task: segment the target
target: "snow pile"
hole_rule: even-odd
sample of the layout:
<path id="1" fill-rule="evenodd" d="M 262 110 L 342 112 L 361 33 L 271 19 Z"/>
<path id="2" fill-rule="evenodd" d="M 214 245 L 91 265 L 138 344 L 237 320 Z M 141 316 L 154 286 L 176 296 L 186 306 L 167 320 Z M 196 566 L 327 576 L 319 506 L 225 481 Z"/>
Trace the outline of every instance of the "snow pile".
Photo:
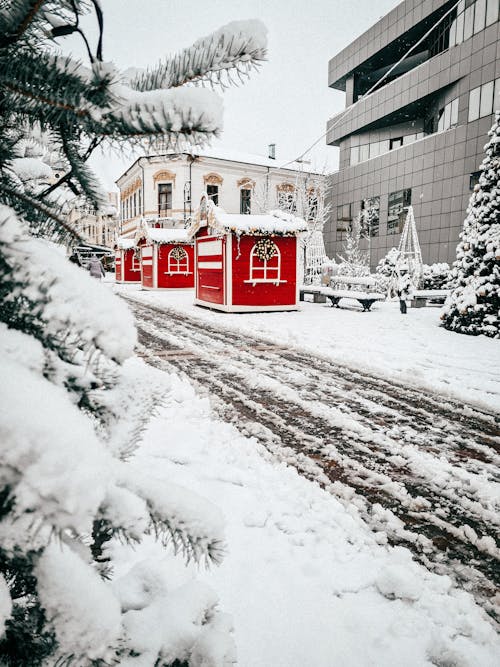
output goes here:
<path id="1" fill-rule="evenodd" d="M 119 249 L 123 249 L 125 250 L 129 249 L 134 248 L 135 244 L 135 243 L 134 239 L 125 237 L 118 237 L 117 241 L 116 239 L 115 247 Z"/>
<path id="2" fill-rule="evenodd" d="M 220 591 L 223 607 L 233 614 L 239 667 L 271 665 L 330 667 L 333 663 L 362 667 L 368 664 L 420 666 L 452 656 L 456 665 L 490 667 L 496 665 L 499 643 L 491 624 L 469 594 L 456 590 L 448 577 L 432 574 L 414 561 L 407 549 L 386 547 L 387 536 L 382 532 L 373 534 L 360 519 L 355 508 L 343 507 L 331 493 L 299 476 L 295 470 L 277 461 L 252 438 L 245 438 L 230 425 L 213 420 L 208 400 L 197 396 L 189 385 L 174 376 L 171 380 L 175 400 L 163 407 L 149 425 L 135 463 L 160 483 L 173 477 L 181 484 L 224 508 L 228 529 L 229 551 L 221 567 L 201 574 L 202 578 Z M 119 588 L 123 607 L 130 608 L 130 632 L 139 637 L 147 632 L 155 636 L 169 607 L 158 608 L 156 618 L 147 617 L 149 625 L 142 625 L 136 611 L 163 586 L 176 593 L 172 579 L 179 567 L 178 557 L 160 551 L 157 545 L 146 542 L 134 550 L 114 540 L 110 548 L 116 568 L 115 587 Z M 225 658 L 198 664 L 226 665 L 228 650 L 216 640 L 215 646 Z M 198 572 L 193 566 L 184 576 L 184 590 L 190 590 L 191 580 Z M 135 571 L 139 588 L 132 588 L 121 577 Z M 189 604 L 179 613 L 191 615 L 195 608 Z M 202 590 L 192 594 L 193 601 L 207 594 Z M 215 630 L 215 621 L 209 621 L 210 630 Z"/>
<path id="3" fill-rule="evenodd" d="M 188 231 L 184 229 L 168 229 L 150 228 L 147 234 L 147 239 L 152 242 L 160 244 L 177 243 L 188 243 L 189 241 Z"/>

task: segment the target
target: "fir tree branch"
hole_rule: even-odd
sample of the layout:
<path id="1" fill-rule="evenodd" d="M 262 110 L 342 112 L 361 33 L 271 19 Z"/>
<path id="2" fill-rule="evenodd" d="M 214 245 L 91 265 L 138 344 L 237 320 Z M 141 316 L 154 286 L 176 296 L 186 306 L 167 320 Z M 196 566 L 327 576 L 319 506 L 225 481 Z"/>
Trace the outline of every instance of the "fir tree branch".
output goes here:
<path id="1" fill-rule="evenodd" d="M 0 38 L 0 48 L 5 48 L 19 40 L 20 38 L 26 31 L 44 4 L 46 4 L 47 0 L 31 0 L 26 3 L 26 11 L 22 16 L 18 17 L 18 25 L 11 27 L 9 32 L 4 28 L 6 30 L 2 38 Z M 13 9 L 11 6 L 10 10 L 11 16 L 13 12 Z"/>
<path id="2" fill-rule="evenodd" d="M 38 211 L 58 224 L 75 240 L 79 242 L 84 242 L 84 240 L 77 231 L 52 209 L 36 198 L 8 186 L 0 179 L 0 190 L 10 197 L 13 201 L 18 200 Z"/>

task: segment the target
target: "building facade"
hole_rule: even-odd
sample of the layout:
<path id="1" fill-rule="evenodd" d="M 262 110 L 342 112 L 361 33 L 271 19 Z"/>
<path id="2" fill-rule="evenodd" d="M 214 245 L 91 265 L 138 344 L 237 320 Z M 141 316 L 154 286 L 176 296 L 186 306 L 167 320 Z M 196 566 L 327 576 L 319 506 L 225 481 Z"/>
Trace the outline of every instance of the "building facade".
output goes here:
<path id="1" fill-rule="evenodd" d="M 325 227 L 325 246 L 330 257 L 341 252 L 347 230 L 360 211 L 365 211 L 364 220 L 368 222 L 365 243 L 369 249 L 372 269 L 389 249 L 398 245 L 408 205 L 413 205 L 424 263 L 453 262 L 470 195 L 477 180 L 488 132 L 494 121 L 494 110 L 500 108 L 500 0 L 410 0 L 405 0 L 329 62 L 329 86 L 346 92 L 346 109 L 328 122 L 327 144 L 340 147 L 339 170 L 333 174 L 331 185 L 331 221 Z M 402 61 L 410 47 L 415 47 Z"/>
<path id="2" fill-rule="evenodd" d="M 94 245 L 112 248 L 119 230 L 118 206 L 116 193 L 108 193 L 108 204 L 104 206 L 100 210 L 96 210 L 87 204 L 77 204 L 72 205 L 67 214 L 68 222 L 80 235 L 87 243 Z"/>
<path id="3" fill-rule="evenodd" d="M 143 156 L 136 161 L 116 182 L 120 190 L 120 234 L 126 237 L 133 237 L 143 217 L 156 220 L 155 224 L 166 228 L 186 225 L 192 217 L 204 191 L 219 206 L 229 213 L 241 214 L 259 213 L 275 208 L 294 208 L 294 194 L 299 184 L 310 179 L 311 173 L 294 163 L 278 169 L 276 159 L 259 156 L 224 152 L 198 151 L 200 152 Z"/>

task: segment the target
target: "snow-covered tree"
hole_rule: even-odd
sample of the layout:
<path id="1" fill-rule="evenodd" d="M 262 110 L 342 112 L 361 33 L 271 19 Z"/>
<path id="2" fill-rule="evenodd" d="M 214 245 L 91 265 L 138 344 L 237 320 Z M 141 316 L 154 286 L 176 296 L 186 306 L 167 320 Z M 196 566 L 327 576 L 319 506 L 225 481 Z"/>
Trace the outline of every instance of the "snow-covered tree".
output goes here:
<path id="1" fill-rule="evenodd" d="M 350 229 L 346 232 L 346 239 L 343 245 L 343 255 L 340 255 L 340 261 L 338 265 L 338 275 L 355 276 L 357 277 L 369 275 L 369 255 L 367 251 L 361 249 L 360 245 L 361 239 L 361 228 L 363 215 L 361 211 L 352 222 Z"/>
<path id="2" fill-rule="evenodd" d="M 98 181 L 87 166 L 87 159 L 99 144 L 161 137 L 172 146 L 185 142 L 204 143 L 221 129 L 221 104 L 216 92 L 188 83 L 218 85 L 240 78 L 266 57 L 265 33 L 258 22 L 232 23 L 149 71 L 121 73 L 102 59 L 103 15 L 98 0 L 9 0 L 0 5 L 0 346 L 2 415 L 0 425 L 0 663 L 7 665 L 158 665 L 181 664 L 215 666 L 232 664 L 234 656 L 227 620 L 217 612 L 214 593 L 194 583 L 175 590 L 161 582 L 161 574 L 135 569 L 111 585 L 112 555 L 108 547 L 115 537 L 135 544 L 149 534 L 181 550 L 189 559 L 219 562 L 223 540 L 220 516 L 208 503 L 172 484 L 162 486 L 141 475 L 132 455 L 154 403 L 150 381 L 131 376 L 125 361 L 132 355 L 137 336 L 128 308 L 89 275 L 68 262 L 60 245 L 78 239 L 61 212 L 61 185 L 98 207 L 102 198 Z M 80 35 L 88 48 L 89 68 L 56 50 L 55 40 L 73 33 Z M 101 31 L 93 54 L 80 27 L 80 16 L 91 7 Z M 57 181 L 50 167 L 53 155 L 65 169 Z"/>
<path id="3" fill-rule="evenodd" d="M 421 284 L 421 288 L 425 290 L 433 289 L 437 290 L 446 288 L 450 279 L 450 267 L 448 263 L 443 262 L 441 263 L 435 263 L 430 265 L 424 264 Z"/>
<path id="4" fill-rule="evenodd" d="M 489 133 L 490 138 L 485 148 L 487 154 L 481 165 L 481 171 L 479 182 L 471 196 L 463 229 L 451 275 L 452 291 L 443 308 L 441 317 L 444 327 L 450 330 L 471 335 L 483 334 L 495 338 L 500 338 L 500 111 L 496 111 L 495 123 Z"/>
<path id="5" fill-rule="evenodd" d="M 395 296 L 399 274 L 398 272 L 398 268 L 401 262 L 401 253 L 397 247 L 394 247 L 389 250 L 385 256 L 381 258 L 376 268 L 376 274 L 379 279 L 379 284 L 382 290 L 386 292 L 390 296 Z"/>

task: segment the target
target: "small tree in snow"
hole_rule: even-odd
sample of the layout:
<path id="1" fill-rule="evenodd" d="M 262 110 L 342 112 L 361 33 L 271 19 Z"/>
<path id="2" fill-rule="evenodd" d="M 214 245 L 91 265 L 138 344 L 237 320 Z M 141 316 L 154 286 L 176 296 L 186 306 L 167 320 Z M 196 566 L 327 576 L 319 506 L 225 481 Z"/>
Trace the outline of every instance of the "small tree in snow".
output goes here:
<path id="1" fill-rule="evenodd" d="M 451 280 L 454 287 L 444 306 L 441 318 L 444 326 L 449 330 L 472 335 L 482 334 L 495 338 L 500 338 L 500 112 L 497 110 L 495 122 L 489 133 L 490 138 L 486 148 L 486 156 L 482 163 L 479 183 L 471 196 L 460 242 L 457 248 L 457 258 L 453 265 Z"/>
<path id="2" fill-rule="evenodd" d="M 151 574 L 137 571 L 112 587 L 106 580 L 112 568 L 108 547 L 113 537 L 137 543 L 148 533 L 182 550 L 189 559 L 219 561 L 222 536 L 219 516 L 208 504 L 172 484 L 162 485 L 142 476 L 129 460 L 153 403 L 151 388 L 128 376 L 124 361 L 131 356 L 137 339 L 132 318 L 125 305 L 76 266 L 70 264 L 53 243 L 73 242 L 77 236 L 62 216 L 59 185 L 82 196 L 97 209 L 102 191 L 85 162 L 99 143 L 162 137 L 173 147 L 183 142 L 203 143 L 221 129 L 221 103 L 215 92 L 201 87 L 182 87 L 187 83 L 224 83 L 236 75 L 240 78 L 265 57 L 265 40 L 260 24 L 253 22 L 232 23 L 149 71 L 123 74 L 102 60 L 102 14 L 99 2 L 11 0 L 0 6 L 0 344 L 2 417 L 0 425 L 0 663 L 7 665 L 158 665 L 175 664 L 221 665 L 234 660 L 226 621 L 217 615 L 215 596 L 204 587 L 172 591 Z M 88 48 L 90 69 L 54 50 L 54 39 L 73 33 L 83 34 L 79 26 L 80 14 L 93 5 L 101 31 L 95 54 Z M 49 145 L 65 169 L 56 183 L 47 155 Z"/>
<path id="3" fill-rule="evenodd" d="M 369 255 L 367 251 L 361 250 L 360 246 L 363 216 L 361 210 L 358 215 L 352 222 L 351 226 L 346 235 L 346 239 L 343 248 L 343 255 L 340 255 L 340 262 L 338 265 L 338 274 L 349 276 L 365 276 L 369 274 Z"/>

